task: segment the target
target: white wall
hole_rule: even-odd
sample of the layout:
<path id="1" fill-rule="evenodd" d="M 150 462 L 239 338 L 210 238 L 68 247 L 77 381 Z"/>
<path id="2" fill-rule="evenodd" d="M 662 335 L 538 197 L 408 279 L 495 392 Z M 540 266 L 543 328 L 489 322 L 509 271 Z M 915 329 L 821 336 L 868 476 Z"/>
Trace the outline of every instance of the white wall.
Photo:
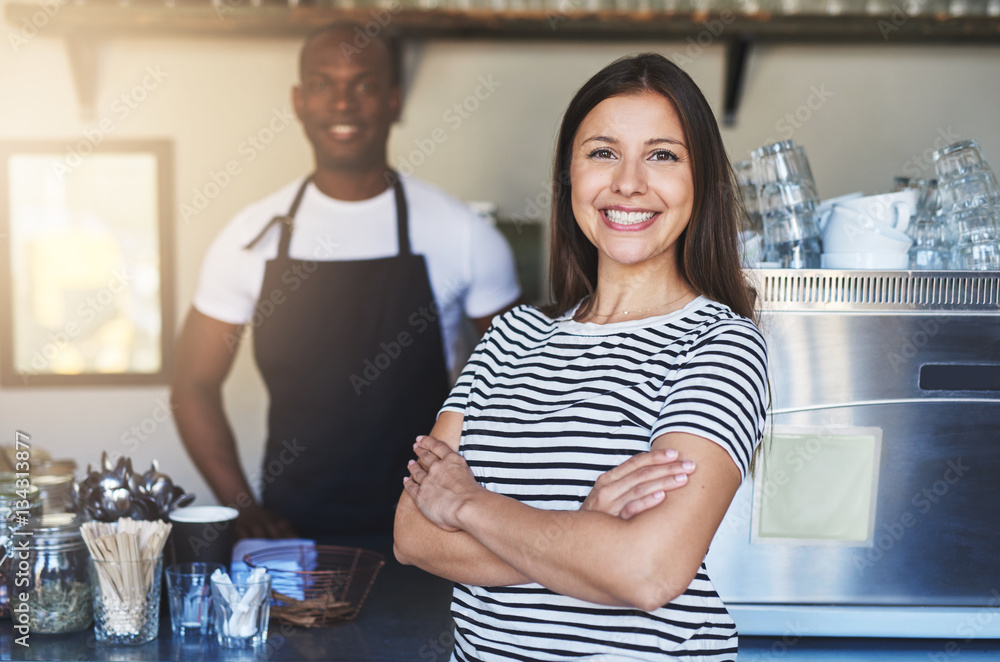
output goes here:
<path id="1" fill-rule="evenodd" d="M 73 145 L 104 117 L 113 120 L 115 138 L 170 138 L 176 147 L 176 206 L 188 203 L 230 159 L 238 160 L 242 172 L 199 214 L 184 221 L 178 213 L 176 234 L 177 308 L 181 316 L 190 304 L 202 255 L 216 232 L 240 207 L 308 171 L 310 150 L 295 123 L 286 125 L 261 152 L 243 143 L 290 109 L 288 92 L 296 70 L 297 40 L 116 39 L 101 48 L 95 119 L 81 121 L 64 46 L 43 31 L 14 51 L 8 35 L 17 28 L 4 24 L 0 58 L 0 139 L 56 139 Z M 1000 47 L 867 46 L 771 46 L 754 51 L 748 67 L 746 87 L 737 127 L 722 131 L 735 161 L 746 157 L 748 150 L 771 140 L 792 137 L 807 148 L 822 196 L 832 196 L 856 190 L 875 192 L 887 189 L 894 174 L 916 174 L 927 151 L 953 140 L 973 138 L 981 142 L 987 159 L 1000 168 Z M 698 49 L 685 42 L 655 44 L 440 41 L 424 46 L 403 119 L 393 136 L 389 154 L 397 165 L 433 182 L 461 198 L 497 201 L 503 216 L 539 216 L 533 207 L 545 201 L 552 146 L 560 115 L 574 90 L 603 65 L 626 53 L 652 49 L 679 58 L 721 113 L 724 50 L 720 44 Z M 141 468 L 157 457 L 163 469 L 207 504 L 212 498 L 182 449 L 172 422 L 160 422 L 168 395 L 166 386 L 124 389 L 0 389 L 0 439 L 9 440 L 15 428 L 26 431 L 56 456 L 74 458 L 81 466 L 96 462 L 102 449 L 126 453 Z M 252 471 L 261 458 L 266 402 L 260 380 L 245 347 L 226 387 L 227 402 L 246 466 Z M 163 77 L 125 117 L 115 100 L 141 83 L 151 69 Z M 484 99 L 463 119 L 452 109 L 477 91 Z M 427 142 L 439 127 L 447 138 L 432 149 Z M 130 430 L 136 425 L 146 439 L 141 440 Z"/>

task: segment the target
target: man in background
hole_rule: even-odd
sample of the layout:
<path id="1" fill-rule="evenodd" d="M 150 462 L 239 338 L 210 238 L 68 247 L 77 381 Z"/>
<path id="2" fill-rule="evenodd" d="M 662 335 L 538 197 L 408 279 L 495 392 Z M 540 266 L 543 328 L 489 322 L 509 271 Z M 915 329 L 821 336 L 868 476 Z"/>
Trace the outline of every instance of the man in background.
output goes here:
<path id="1" fill-rule="evenodd" d="M 511 307 L 520 296 L 510 250 L 499 232 L 458 201 L 425 182 L 395 174 L 387 165 L 386 150 L 391 124 L 398 119 L 401 103 L 399 48 L 392 39 L 376 38 L 360 50 L 353 45 L 355 25 L 338 23 L 307 39 L 300 54 L 300 82 L 293 90 L 294 108 L 314 151 L 315 171 L 239 212 L 216 238 L 205 258 L 197 290 L 178 342 L 171 395 L 176 423 L 186 449 L 221 504 L 238 507 L 237 532 L 240 537 L 321 536 L 339 534 L 388 534 L 415 436 L 429 431 L 448 390 L 448 373 L 455 361 L 454 348 L 464 314 L 484 333 L 493 316 Z M 239 461 L 236 441 L 224 411 L 221 390 L 246 329 L 252 328 L 255 359 L 269 392 L 268 434 L 263 469 L 262 504 L 256 501 Z"/>

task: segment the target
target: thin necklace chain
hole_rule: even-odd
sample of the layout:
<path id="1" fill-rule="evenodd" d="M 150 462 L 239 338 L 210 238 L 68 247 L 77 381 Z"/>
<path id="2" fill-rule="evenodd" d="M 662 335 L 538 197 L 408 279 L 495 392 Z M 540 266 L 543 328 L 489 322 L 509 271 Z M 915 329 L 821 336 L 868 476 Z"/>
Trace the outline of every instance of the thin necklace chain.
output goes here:
<path id="1" fill-rule="evenodd" d="M 680 300 L 689 294 L 687 291 L 679 296 L 667 302 L 657 306 L 640 309 L 619 311 L 607 314 L 602 314 L 594 312 L 589 313 L 590 316 L 605 318 L 635 314 L 657 310 L 664 308 Z"/>

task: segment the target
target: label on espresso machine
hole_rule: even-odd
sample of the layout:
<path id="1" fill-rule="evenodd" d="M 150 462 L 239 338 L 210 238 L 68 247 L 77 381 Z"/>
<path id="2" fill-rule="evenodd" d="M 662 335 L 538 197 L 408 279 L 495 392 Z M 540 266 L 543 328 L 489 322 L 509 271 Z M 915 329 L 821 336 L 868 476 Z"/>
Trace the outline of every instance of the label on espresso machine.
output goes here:
<path id="1" fill-rule="evenodd" d="M 754 483 L 754 505 L 751 526 L 751 542 L 755 544 L 799 544 L 859 546 L 870 545 L 873 537 L 883 429 L 876 427 L 835 426 L 775 426 L 771 438 L 765 440 L 761 478 Z"/>

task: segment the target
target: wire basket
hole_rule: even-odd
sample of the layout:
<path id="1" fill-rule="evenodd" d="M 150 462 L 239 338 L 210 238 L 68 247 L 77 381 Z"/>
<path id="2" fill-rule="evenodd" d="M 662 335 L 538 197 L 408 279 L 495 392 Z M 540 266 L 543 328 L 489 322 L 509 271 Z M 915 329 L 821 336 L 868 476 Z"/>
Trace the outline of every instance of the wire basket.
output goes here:
<path id="1" fill-rule="evenodd" d="M 244 562 L 252 568 L 265 567 L 271 577 L 271 616 L 281 621 L 304 627 L 321 627 L 355 619 L 386 559 L 380 554 L 366 549 L 298 543 L 275 546 L 251 552 L 244 556 Z"/>

